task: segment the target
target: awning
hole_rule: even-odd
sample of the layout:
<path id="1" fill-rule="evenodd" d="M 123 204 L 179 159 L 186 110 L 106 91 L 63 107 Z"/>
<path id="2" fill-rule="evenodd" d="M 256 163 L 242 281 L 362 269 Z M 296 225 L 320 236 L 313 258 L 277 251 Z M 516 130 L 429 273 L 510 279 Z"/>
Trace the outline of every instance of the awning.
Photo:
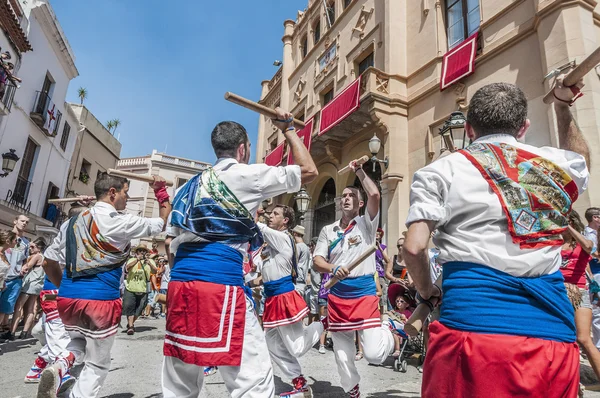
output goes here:
<path id="1" fill-rule="evenodd" d="M 360 104 L 360 77 L 350 84 L 321 110 L 320 124 L 319 129 L 319 136 L 324 134 L 340 122 L 357 109 L 359 108 Z"/>
<path id="2" fill-rule="evenodd" d="M 265 158 L 265 164 L 269 165 L 270 166 L 278 166 L 282 163 L 283 159 L 284 151 L 284 147 L 285 141 L 282 142 L 282 143 L 277 146 L 274 150 L 267 154 Z"/>
<path id="3" fill-rule="evenodd" d="M 311 118 L 306 124 L 304 128 L 297 132 L 298 135 L 302 141 L 309 152 L 310 152 L 312 140 L 312 135 L 314 122 L 314 118 Z M 289 151 L 287 162 L 288 165 L 294 165 L 293 158 L 292 153 L 293 152 Z"/>
<path id="4" fill-rule="evenodd" d="M 440 90 L 442 91 L 459 80 L 472 74 L 475 70 L 475 61 L 477 49 L 477 40 L 479 32 L 476 32 L 459 45 L 448 52 L 443 57 L 442 70 L 442 74 L 440 82 Z"/>

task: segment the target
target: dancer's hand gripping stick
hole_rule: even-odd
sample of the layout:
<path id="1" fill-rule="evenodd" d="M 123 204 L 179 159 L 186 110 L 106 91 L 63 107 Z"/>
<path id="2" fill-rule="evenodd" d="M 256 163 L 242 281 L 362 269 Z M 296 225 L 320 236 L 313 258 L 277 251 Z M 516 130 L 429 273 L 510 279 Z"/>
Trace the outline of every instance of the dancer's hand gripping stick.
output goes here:
<path id="1" fill-rule="evenodd" d="M 367 162 L 368 162 L 369 158 L 365 155 L 355 160 L 357 166 L 361 166 Z M 338 175 L 346 173 L 350 171 L 350 166 L 346 166 L 338 171 Z"/>
<path id="2" fill-rule="evenodd" d="M 368 247 L 364 253 L 358 258 L 353 262 L 346 267 L 345 267 L 350 273 L 354 269 L 364 261 L 371 255 L 376 252 L 376 245 L 371 245 L 373 246 Z M 325 289 L 329 289 L 336 284 L 339 280 L 334 276 L 325 284 Z"/>
<path id="3" fill-rule="evenodd" d="M 236 104 L 268 117 L 275 120 L 278 116 L 276 111 L 259 103 L 249 100 L 236 94 L 229 92 L 225 92 L 225 99 Z M 298 119 L 294 118 L 293 121 L 295 127 L 301 129 L 305 127 L 305 123 Z"/>

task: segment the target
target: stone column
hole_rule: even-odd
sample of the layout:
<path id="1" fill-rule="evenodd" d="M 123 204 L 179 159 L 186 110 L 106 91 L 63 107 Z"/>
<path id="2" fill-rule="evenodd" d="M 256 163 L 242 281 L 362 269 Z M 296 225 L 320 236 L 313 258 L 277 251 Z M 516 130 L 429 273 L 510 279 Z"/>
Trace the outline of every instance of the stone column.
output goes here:
<path id="1" fill-rule="evenodd" d="M 305 242 L 308 242 L 313 236 L 317 236 L 317 235 L 320 231 L 313 232 L 314 218 L 314 209 L 308 209 L 304 216 L 304 221 L 300 224 L 305 227 Z"/>
<path id="2" fill-rule="evenodd" d="M 291 20 L 286 20 L 284 23 L 284 36 L 282 37 L 283 45 L 283 59 L 281 83 L 281 94 L 280 105 L 283 109 L 290 110 L 290 95 L 289 78 L 294 70 L 294 66 L 292 42 L 295 22 Z"/>

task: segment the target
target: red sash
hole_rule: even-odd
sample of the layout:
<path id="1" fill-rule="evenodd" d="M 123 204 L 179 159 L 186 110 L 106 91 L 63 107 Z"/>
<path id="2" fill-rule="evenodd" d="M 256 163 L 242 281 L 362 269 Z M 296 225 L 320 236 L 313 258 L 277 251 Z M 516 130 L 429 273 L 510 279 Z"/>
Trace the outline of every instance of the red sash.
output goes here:
<path id="1" fill-rule="evenodd" d="M 102 339 L 113 335 L 117 333 L 118 326 L 122 311 L 122 303 L 121 299 L 109 300 L 94 300 L 76 299 L 57 297 L 57 303 L 58 311 L 63 322 L 65 330 L 78 332 L 89 338 L 98 339 Z"/>
<path id="2" fill-rule="evenodd" d="M 353 299 L 344 299 L 329 293 L 328 298 L 328 309 L 329 331 L 333 332 L 344 331 L 362 330 L 381 326 L 380 312 L 378 307 L 379 299 L 377 296 L 365 296 Z"/>
<path id="3" fill-rule="evenodd" d="M 571 211 L 572 204 L 578 197 L 578 189 L 575 183 L 567 173 L 554 163 L 537 155 L 504 143 L 476 143 L 460 151 L 479 171 L 499 199 L 508 223 L 508 228 L 514 243 L 519 244 L 521 248 L 531 248 L 562 245 L 563 241 L 560 234 L 565 231 L 568 225 L 568 216 Z"/>
<path id="4" fill-rule="evenodd" d="M 265 329 L 292 324 L 300 321 L 308 314 L 309 310 L 305 301 L 296 290 L 291 290 L 293 291 L 267 298 L 265 302 L 263 317 L 263 326 Z"/>

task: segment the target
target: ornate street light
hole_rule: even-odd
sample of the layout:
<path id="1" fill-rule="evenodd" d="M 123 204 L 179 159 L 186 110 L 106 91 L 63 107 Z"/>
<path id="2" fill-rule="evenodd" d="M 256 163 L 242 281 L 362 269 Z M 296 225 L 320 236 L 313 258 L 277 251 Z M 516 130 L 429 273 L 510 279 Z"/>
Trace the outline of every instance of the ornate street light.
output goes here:
<path id="1" fill-rule="evenodd" d="M 447 149 L 453 152 L 458 149 L 465 149 L 470 143 L 470 141 L 466 135 L 465 125 L 466 121 L 464 114 L 459 111 L 454 111 L 439 130 Z"/>
<path id="2" fill-rule="evenodd" d="M 304 187 L 302 187 L 296 194 L 294 197 L 295 202 L 297 211 L 299 212 L 301 216 L 300 219 L 303 220 L 304 219 L 304 215 L 308 209 L 311 199 Z"/>
<path id="3" fill-rule="evenodd" d="M 383 163 L 386 169 L 388 167 L 389 161 L 387 157 L 383 160 L 378 159 L 376 156 L 381 148 L 381 140 L 377 137 L 376 132 L 373 137 L 369 141 L 369 150 L 372 155 L 371 161 L 373 164 L 373 174 L 376 170 L 376 163 Z"/>
<path id="4" fill-rule="evenodd" d="M 5 173 L 0 173 L 0 177 L 6 177 L 9 173 L 13 171 L 15 167 L 17 162 L 20 160 L 19 156 L 15 154 L 15 149 L 10 149 L 9 152 L 2 154 L 2 169 Z"/>

